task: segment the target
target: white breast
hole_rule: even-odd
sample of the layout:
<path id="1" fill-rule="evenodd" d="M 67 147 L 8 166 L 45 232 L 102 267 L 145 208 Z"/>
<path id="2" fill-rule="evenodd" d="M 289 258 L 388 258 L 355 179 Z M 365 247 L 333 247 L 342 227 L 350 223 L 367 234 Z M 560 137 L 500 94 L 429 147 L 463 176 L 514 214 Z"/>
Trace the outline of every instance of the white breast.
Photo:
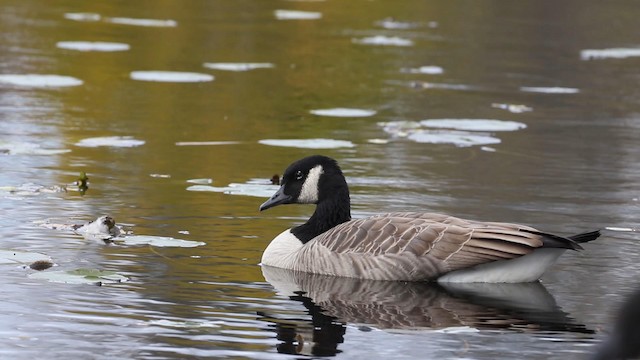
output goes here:
<path id="1" fill-rule="evenodd" d="M 283 232 L 271 241 L 263 253 L 261 261 L 261 264 L 288 269 L 294 268 L 296 256 L 303 245 L 297 237 L 288 229 Z"/>

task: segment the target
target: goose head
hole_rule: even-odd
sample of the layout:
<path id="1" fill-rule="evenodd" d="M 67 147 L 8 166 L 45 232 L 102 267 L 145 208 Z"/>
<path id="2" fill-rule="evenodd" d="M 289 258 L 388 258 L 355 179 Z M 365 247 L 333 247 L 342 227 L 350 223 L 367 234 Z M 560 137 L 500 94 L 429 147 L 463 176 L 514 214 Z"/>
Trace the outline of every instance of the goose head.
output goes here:
<path id="1" fill-rule="evenodd" d="M 281 186 L 271 198 L 263 203 L 258 210 L 262 211 L 283 204 L 318 204 L 333 197 L 346 195 L 348 202 L 348 188 L 343 173 L 335 160 L 326 156 L 318 155 L 314 155 L 299 160 L 291 164 L 284 172 L 281 181 Z"/>

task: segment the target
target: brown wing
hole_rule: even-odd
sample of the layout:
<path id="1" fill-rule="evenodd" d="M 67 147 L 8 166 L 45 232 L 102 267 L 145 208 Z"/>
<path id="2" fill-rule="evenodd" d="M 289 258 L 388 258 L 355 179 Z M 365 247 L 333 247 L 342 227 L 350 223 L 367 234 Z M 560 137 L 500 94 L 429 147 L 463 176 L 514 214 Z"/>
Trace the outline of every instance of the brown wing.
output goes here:
<path id="1" fill-rule="evenodd" d="M 514 224 L 477 222 L 465 220 L 440 214 L 426 213 L 390 213 L 367 218 L 352 220 L 337 226 L 314 239 L 314 246 L 320 246 L 335 254 L 371 256 L 378 257 L 411 257 L 422 258 L 438 267 L 443 273 L 496 260 L 510 259 L 524 255 L 543 245 L 543 237 L 533 228 Z"/>

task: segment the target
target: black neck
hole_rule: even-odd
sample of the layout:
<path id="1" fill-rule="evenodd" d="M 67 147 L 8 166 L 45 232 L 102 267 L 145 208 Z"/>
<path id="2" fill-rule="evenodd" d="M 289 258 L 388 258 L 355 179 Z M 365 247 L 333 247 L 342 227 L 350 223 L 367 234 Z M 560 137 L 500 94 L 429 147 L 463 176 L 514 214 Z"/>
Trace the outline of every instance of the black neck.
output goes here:
<path id="1" fill-rule="evenodd" d="M 294 235 L 304 244 L 317 236 L 338 225 L 344 222 L 351 220 L 349 191 L 341 189 L 326 200 L 325 199 L 318 203 L 315 212 L 307 222 L 291 230 Z"/>

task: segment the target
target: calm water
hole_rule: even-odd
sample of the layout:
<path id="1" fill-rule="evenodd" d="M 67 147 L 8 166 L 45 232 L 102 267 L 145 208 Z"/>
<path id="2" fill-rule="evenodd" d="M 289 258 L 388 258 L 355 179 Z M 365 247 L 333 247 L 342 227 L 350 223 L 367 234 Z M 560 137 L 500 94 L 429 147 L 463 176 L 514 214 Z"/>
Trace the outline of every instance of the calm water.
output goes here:
<path id="1" fill-rule="evenodd" d="M 567 235 L 606 226 L 638 228 L 640 188 L 640 76 L 638 3 L 618 1 L 401 1 L 119 1 L 101 2 L 4 0 L 0 20 L 0 249 L 48 254 L 57 266 L 42 273 L 87 268 L 118 272 L 130 281 L 102 286 L 55 283 L 31 277 L 34 271 L 15 264 L 0 264 L 0 358 L 25 359 L 43 355 L 54 359 L 193 359 L 197 358 L 280 359 L 313 356 L 346 358 L 585 359 L 608 331 L 612 316 L 625 295 L 637 287 L 640 273 L 638 238 L 633 232 L 609 232 L 579 253 L 566 253 L 539 284 L 442 287 L 426 284 L 373 283 L 295 275 L 258 267 L 261 252 L 274 235 L 311 215 L 312 207 L 288 206 L 260 213 L 256 210 L 271 190 L 259 185 L 260 197 L 218 192 L 187 191 L 190 179 L 212 179 L 211 187 L 264 182 L 300 157 L 319 152 L 339 159 L 351 185 L 354 217 L 400 209 L 444 212 L 477 219 L 519 222 Z M 108 213 L 133 234 L 163 236 L 207 243 L 198 247 L 109 246 L 71 233 L 38 226 L 39 221 L 82 223 Z M 480 129 L 454 132 L 417 123 L 426 119 L 485 119 L 517 122 L 514 132 L 488 128 L 491 122 L 479 121 Z M 134 81 L 132 71 L 182 71 L 214 76 L 213 81 L 187 82 Z M 260 144 L 265 139 L 326 139 L 348 141 L 350 146 L 315 149 Z M 129 45 L 122 51 L 81 51 L 56 44 L 65 41 L 112 42 Z M 21 85 L 5 75 L 66 75 L 74 86 L 43 86 L 43 80 Z M 72 183 L 83 170 L 91 178 L 88 191 L 49 192 L 50 187 Z M 205 63 L 269 63 L 251 71 L 227 71 L 204 66 Z M 369 110 L 368 116 L 318 116 L 309 111 L 340 108 Z M 120 137 L 104 146 L 82 146 L 98 137 Z"/>

